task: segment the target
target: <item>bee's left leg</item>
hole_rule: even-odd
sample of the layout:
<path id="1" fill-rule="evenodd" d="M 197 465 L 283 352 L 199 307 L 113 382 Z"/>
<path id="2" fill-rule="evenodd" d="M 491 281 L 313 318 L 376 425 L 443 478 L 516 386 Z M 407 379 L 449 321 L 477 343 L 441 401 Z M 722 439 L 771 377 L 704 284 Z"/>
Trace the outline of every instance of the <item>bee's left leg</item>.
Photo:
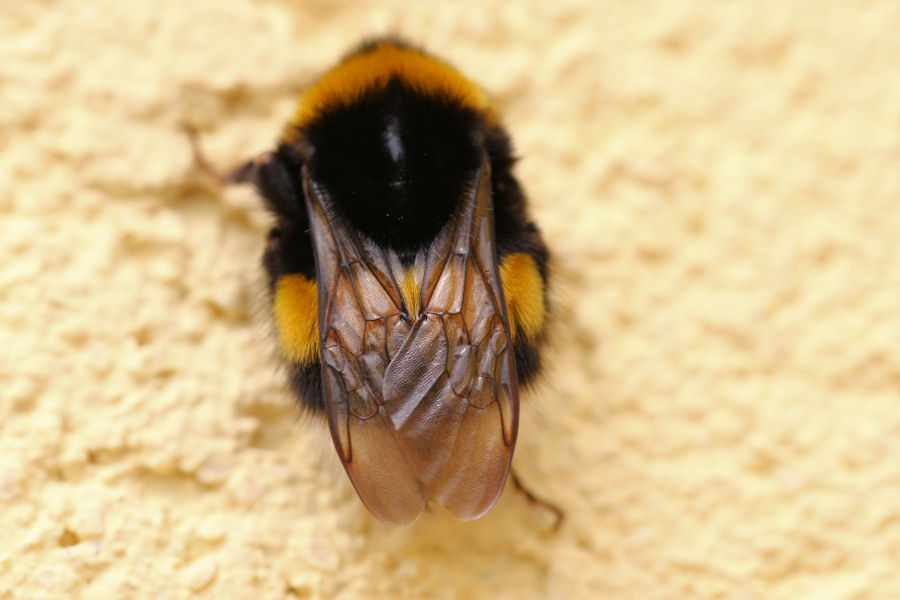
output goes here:
<path id="1" fill-rule="evenodd" d="M 187 136 L 192 151 L 194 167 L 221 185 L 227 185 L 248 183 L 253 185 L 264 199 L 268 207 L 276 216 L 293 221 L 297 225 L 307 227 L 302 185 L 298 178 L 302 170 L 302 162 L 284 145 L 280 146 L 274 151 L 267 151 L 229 171 L 223 172 L 214 167 L 207 159 L 201 148 L 198 131 L 191 124 L 182 124 L 182 128 Z"/>
<path id="2" fill-rule="evenodd" d="M 557 531 L 560 527 L 565 517 L 564 511 L 555 504 L 536 495 L 526 486 L 523 483 L 515 471 L 516 470 L 510 470 L 510 478 L 516 489 L 524 495 L 529 504 L 539 506 L 553 513 L 554 517 L 553 531 Z"/>
<path id="3" fill-rule="evenodd" d="M 192 124 L 182 123 L 181 127 L 189 141 L 195 168 L 221 185 L 248 183 L 256 184 L 259 179 L 259 170 L 263 163 L 271 158 L 271 153 L 265 153 L 251 160 L 228 172 L 222 172 L 210 163 L 202 149 L 199 138 L 199 132 Z"/>

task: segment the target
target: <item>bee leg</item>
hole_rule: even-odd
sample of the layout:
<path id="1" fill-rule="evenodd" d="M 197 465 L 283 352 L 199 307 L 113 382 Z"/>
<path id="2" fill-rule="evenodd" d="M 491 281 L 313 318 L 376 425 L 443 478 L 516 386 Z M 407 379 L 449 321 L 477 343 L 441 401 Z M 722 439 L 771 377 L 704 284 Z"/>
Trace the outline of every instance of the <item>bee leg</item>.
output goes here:
<path id="1" fill-rule="evenodd" d="M 511 469 L 510 477 L 515 488 L 524 495 L 529 504 L 536 505 L 541 507 L 553 513 L 554 519 L 553 531 L 557 531 L 560 527 L 565 517 L 564 511 L 555 504 L 536 495 L 527 487 L 523 483 L 515 471 Z"/>
<path id="2" fill-rule="evenodd" d="M 268 208 L 275 213 L 277 217 L 296 221 L 301 230 L 308 227 L 302 186 L 296 175 L 302 172 L 302 163 L 292 156 L 282 147 L 274 151 L 265 152 L 230 171 L 224 173 L 212 166 L 205 156 L 200 145 L 199 134 L 196 128 L 189 124 L 183 122 L 181 126 L 187 137 L 191 148 L 195 168 L 209 177 L 222 186 L 248 183 L 253 185 L 262 196 Z"/>
<path id="3" fill-rule="evenodd" d="M 212 165 L 207 159 L 201 148 L 199 138 L 199 132 L 195 126 L 189 123 L 183 122 L 179 124 L 187 138 L 190 145 L 194 167 L 201 172 L 221 185 L 226 182 L 226 177 Z"/>
<path id="4" fill-rule="evenodd" d="M 190 145 L 194 167 L 220 185 L 247 183 L 256 183 L 258 179 L 258 172 L 261 162 L 267 159 L 268 153 L 255 158 L 228 172 L 222 172 L 212 165 L 204 153 L 200 144 L 199 133 L 196 127 L 188 123 L 181 123 L 181 127 L 188 139 Z"/>

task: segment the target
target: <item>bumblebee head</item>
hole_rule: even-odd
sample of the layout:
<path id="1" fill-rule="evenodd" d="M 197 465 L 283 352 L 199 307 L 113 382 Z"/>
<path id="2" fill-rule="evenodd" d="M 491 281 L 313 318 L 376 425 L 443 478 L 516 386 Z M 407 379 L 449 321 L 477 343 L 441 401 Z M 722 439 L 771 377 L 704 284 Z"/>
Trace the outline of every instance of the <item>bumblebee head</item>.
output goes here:
<path id="1" fill-rule="evenodd" d="M 393 524 L 413 521 L 432 497 L 463 519 L 477 518 L 499 498 L 508 474 L 518 430 L 518 378 L 536 372 L 538 343 L 544 326 L 547 251 L 537 231 L 525 214 L 524 200 L 512 173 L 509 143 L 483 93 L 454 69 L 428 54 L 396 40 L 376 40 L 347 56 L 304 94 L 275 154 L 255 167 L 252 177 L 278 218 L 264 259 L 273 285 L 276 323 L 285 355 L 295 366 L 294 383 L 311 404 L 324 408 L 339 457 L 364 503 L 379 517 Z"/>

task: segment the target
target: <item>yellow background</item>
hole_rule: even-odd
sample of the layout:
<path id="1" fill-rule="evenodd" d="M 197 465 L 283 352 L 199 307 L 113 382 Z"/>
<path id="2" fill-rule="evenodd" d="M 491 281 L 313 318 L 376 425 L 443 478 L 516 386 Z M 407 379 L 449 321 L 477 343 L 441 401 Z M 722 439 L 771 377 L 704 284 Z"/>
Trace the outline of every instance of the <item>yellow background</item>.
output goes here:
<path id="1" fill-rule="evenodd" d="M 900 598 L 900 3 L 892 1 L 638 2 L 459 2 L 99 1 L 5 2 L 0 19 L 0 598 L 706 598 L 827 599 Z M 520 174 L 556 259 L 556 336 L 547 356 L 555 368 L 525 414 L 515 465 L 530 486 L 565 507 L 568 517 L 560 533 L 549 532 L 547 515 L 510 490 L 487 517 L 465 525 L 436 509 L 409 528 L 384 527 L 367 513 L 343 476 L 322 423 L 300 420 L 275 358 L 259 264 L 268 218 L 250 189 L 217 190 L 195 172 L 179 121 L 198 125 L 209 157 L 224 169 L 272 146 L 301 89 L 365 34 L 400 31 L 453 62 L 492 95 L 517 143 Z"/>

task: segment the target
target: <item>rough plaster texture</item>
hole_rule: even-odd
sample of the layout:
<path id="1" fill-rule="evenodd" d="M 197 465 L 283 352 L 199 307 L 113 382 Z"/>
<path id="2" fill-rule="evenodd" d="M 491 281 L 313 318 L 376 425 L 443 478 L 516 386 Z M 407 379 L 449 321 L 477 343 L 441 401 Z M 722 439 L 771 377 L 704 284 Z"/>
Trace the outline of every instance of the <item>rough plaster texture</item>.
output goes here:
<path id="1" fill-rule="evenodd" d="M 0 598 L 708 598 L 825 599 L 900 598 L 900 3 L 889 1 L 410 3 L 196 1 L 5 2 L 0 20 Z M 523 423 L 516 463 L 525 480 L 566 508 L 569 517 L 559 534 L 548 531 L 547 516 L 510 491 L 486 518 L 466 525 L 435 509 L 410 528 L 389 528 L 370 518 L 341 472 L 322 424 L 299 419 L 274 357 L 258 264 L 268 220 L 250 189 L 216 190 L 194 172 L 179 120 L 197 124 L 210 158 L 226 167 L 267 148 L 277 137 L 299 90 L 363 34 L 398 30 L 442 53 L 486 88 L 502 110 L 522 157 L 518 170 L 557 259 L 556 368 Z"/>

